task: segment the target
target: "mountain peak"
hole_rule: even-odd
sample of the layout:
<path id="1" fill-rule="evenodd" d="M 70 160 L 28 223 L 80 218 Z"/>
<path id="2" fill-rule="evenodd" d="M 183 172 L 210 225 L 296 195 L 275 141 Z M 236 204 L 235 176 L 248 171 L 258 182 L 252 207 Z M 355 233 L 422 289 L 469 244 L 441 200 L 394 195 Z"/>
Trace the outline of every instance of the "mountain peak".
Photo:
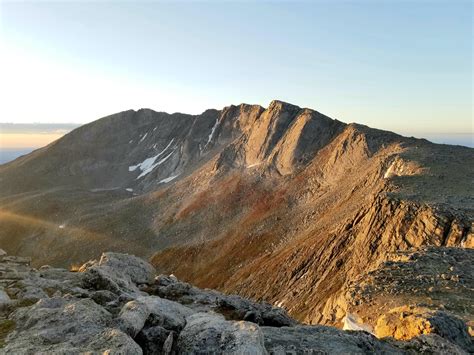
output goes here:
<path id="1" fill-rule="evenodd" d="M 268 110 L 272 110 L 276 109 L 281 110 L 299 110 L 300 108 L 301 107 L 279 100 L 272 100 L 269 105 L 268 108 Z"/>

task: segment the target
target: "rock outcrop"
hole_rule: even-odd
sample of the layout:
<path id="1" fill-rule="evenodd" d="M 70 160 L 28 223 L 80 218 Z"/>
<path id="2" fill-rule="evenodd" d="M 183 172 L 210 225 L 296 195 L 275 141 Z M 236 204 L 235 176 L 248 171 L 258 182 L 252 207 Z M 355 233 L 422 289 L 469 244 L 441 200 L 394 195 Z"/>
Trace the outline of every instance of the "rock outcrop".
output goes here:
<path id="1" fill-rule="evenodd" d="M 374 329 L 374 333 L 379 337 L 391 337 L 405 341 L 426 334 L 436 334 L 465 349 L 474 352 L 474 344 L 472 340 L 472 329 L 474 318 L 474 308 L 471 300 L 474 287 L 473 269 L 474 251 L 470 249 L 429 247 L 414 251 L 398 252 L 393 254 L 384 262 L 375 269 L 353 280 L 345 290 L 344 296 L 339 299 L 339 306 L 345 312 L 356 314 L 361 321 Z"/>
<path id="2" fill-rule="evenodd" d="M 446 351 L 460 354 L 471 349 L 464 323 L 455 317 L 433 314 L 430 324 L 438 330 L 433 334 L 412 337 L 409 343 L 395 340 L 381 340 L 364 331 L 344 331 L 324 326 L 302 326 L 289 317 L 283 309 L 263 303 L 256 303 L 234 295 L 227 295 L 211 290 L 202 290 L 178 280 L 173 276 L 153 276 L 153 267 L 143 260 L 131 255 L 104 252 L 99 262 L 92 261 L 85 264 L 75 272 L 47 267 L 32 269 L 26 259 L 4 255 L 0 257 L 0 268 L 10 271 L 0 275 L 0 280 L 6 300 L 0 307 L 0 354 L 27 354 L 46 353 L 77 354 L 81 353 L 136 354 L 218 353 L 233 354 L 344 353 L 409 353 L 414 349 L 439 353 Z M 397 320 L 393 321 L 386 317 L 380 329 L 390 327 L 398 328 Z M 104 277 L 91 278 L 90 269 L 98 271 Z M 110 288 L 110 284 L 121 285 L 126 280 L 126 287 Z"/>

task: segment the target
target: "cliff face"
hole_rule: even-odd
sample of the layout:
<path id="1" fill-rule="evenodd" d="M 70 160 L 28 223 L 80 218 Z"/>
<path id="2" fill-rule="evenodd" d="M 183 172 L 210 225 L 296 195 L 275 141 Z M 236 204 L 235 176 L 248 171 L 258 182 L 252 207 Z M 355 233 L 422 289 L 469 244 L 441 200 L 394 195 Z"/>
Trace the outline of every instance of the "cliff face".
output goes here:
<path id="1" fill-rule="evenodd" d="M 151 258 L 157 268 L 203 287 L 211 287 L 280 305 L 296 318 L 307 323 L 340 324 L 346 310 L 341 300 L 352 280 L 376 268 L 395 252 L 431 246 L 452 246 L 469 248 L 473 247 L 474 196 L 472 186 L 474 175 L 474 152 L 469 148 L 439 145 L 355 124 L 345 124 L 313 111 L 274 100 L 267 109 L 254 105 L 230 106 L 221 110 L 209 110 L 198 116 L 160 113 L 149 110 L 128 111 L 107 117 L 77 129 L 51 145 L 0 167 L 0 245 L 11 253 L 33 256 L 38 264 L 51 263 L 64 266 L 85 261 L 101 250 L 129 252 Z"/>

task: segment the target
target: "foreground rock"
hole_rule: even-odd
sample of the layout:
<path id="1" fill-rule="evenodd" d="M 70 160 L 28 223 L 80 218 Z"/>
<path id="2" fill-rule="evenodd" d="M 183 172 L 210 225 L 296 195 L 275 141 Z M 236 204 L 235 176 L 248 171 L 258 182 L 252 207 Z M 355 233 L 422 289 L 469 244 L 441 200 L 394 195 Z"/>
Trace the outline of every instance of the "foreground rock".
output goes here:
<path id="1" fill-rule="evenodd" d="M 265 346 L 268 351 L 273 354 L 286 354 L 290 353 L 294 354 L 311 353 L 337 354 L 346 353 L 391 353 L 395 354 L 404 352 L 394 346 L 379 340 L 375 337 L 365 332 L 347 332 L 341 331 L 335 328 L 323 326 L 298 326 L 294 327 L 283 327 L 279 328 L 271 327 L 262 327 L 265 341 Z"/>
<path id="2" fill-rule="evenodd" d="M 210 313 L 198 313 L 187 318 L 187 322 L 186 326 L 180 334 L 177 347 L 182 353 L 203 353 L 207 354 L 212 353 L 239 354 L 262 354 L 266 352 L 264 345 L 263 334 L 258 325 L 254 323 L 242 321 L 236 322 L 226 321 L 222 315 Z"/>
<path id="3" fill-rule="evenodd" d="M 148 284 L 152 283 L 155 275 L 155 270 L 153 266 L 141 259 L 132 255 L 113 253 L 109 252 L 103 254 L 99 261 L 91 261 L 83 265 L 78 271 L 83 272 L 83 282 L 87 287 L 94 288 L 98 290 L 107 290 L 119 295 L 124 294 L 131 297 L 141 294 L 136 284 Z"/>
<path id="4" fill-rule="evenodd" d="M 168 330 L 180 331 L 186 324 L 186 317 L 192 315 L 194 311 L 178 303 L 174 302 L 154 296 L 148 296 L 146 297 L 139 297 L 135 300 L 126 303 L 119 314 L 119 318 L 127 332 L 134 337 L 142 330 L 146 322 L 150 326 L 161 326 Z"/>
<path id="5" fill-rule="evenodd" d="M 184 282 L 179 281 L 174 277 L 160 275 L 156 280 L 155 284 L 146 291 L 159 296 L 184 304 L 196 311 L 213 311 L 224 314 L 228 319 L 235 320 L 244 320 L 253 322 L 260 325 L 277 326 L 291 326 L 297 324 L 295 320 L 288 316 L 286 312 L 281 308 L 273 306 L 267 303 L 256 303 L 236 295 L 225 295 L 216 291 L 207 289 L 203 290 Z"/>
<path id="6" fill-rule="evenodd" d="M 112 315 L 93 301 L 89 299 L 77 299 L 70 297 L 55 297 L 42 299 L 32 306 L 19 308 L 10 315 L 10 319 L 16 324 L 15 330 L 7 340 L 7 344 L 3 350 L 7 353 L 66 353 L 70 354 L 88 351 L 104 353 L 108 351 L 119 352 L 125 354 L 141 354 L 141 349 L 129 336 L 117 329 L 112 328 Z"/>
<path id="7" fill-rule="evenodd" d="M 198 289 L 171 276 L 154 276 L 154 270 L 147 262 L 130 255 L 105 252 L 99 260 L 86 263 L 76 272 L 48 267 L 32 268 L 28 259 L 4 255 L 0 255 L 0 287 L 0 354 L 35 354 L 40 353 L 69 354 L 167 354 L 190 353 L 240 354 L 337 353 L 404 353 L 421 352 L 462 354 L 471 351 L 471 340 L 463 321 L 451 315 L 414 310 L 410 316 L 405 309 L 406 319 L 427 326 L 422 319 L 429 318 L 432 334 L 407 336 L 408 341 L 380 339 L 364 331 L 346 331 L 324 326 L 302 326 L 288 316 L 283 309 L 264 303 L 258 303 L 233 295 L 225 295 L 215 291 Z M 381 319 L 375 330 L 380 337 L 393 336 L 404 329 L 396 311 Z"/>

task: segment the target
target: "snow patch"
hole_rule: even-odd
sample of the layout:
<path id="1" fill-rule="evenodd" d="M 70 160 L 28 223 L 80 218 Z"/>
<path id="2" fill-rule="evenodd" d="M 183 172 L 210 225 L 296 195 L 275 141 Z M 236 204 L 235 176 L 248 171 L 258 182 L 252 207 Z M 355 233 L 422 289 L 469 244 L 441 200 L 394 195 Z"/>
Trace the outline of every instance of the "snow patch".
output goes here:
<path id="1" fill-rule="evenodd" d="M 172 139 L 164 149 L 159 153 L 158 152 L 158 157 L 162 155 L 171 145 L 174 141 L 174 138 L 172 138 Z"/>
<path id="2" fill-rule="evenodd" d="M 133 139 L 129 141 L 129 144 L 133 143 Z"/>
<path id="3" fill-rule="evenodd" d="M 129 192 L 133 192 L 133 189 L 131 188 L 126 188 L 125 190 Z"/>
<path id="4" fill-rule="evenodd" d="M 343 330 L 365 331 L 373 335 L 373 331 L 371 327 L 358 322 L 357 321 L 354 315 L 347 313 L 345 317 L 344 316 L 344 321 Z"/>
<path id="5" fill-rule="evenodd" d="M 181 174 L 176 174 L 178 175 L 171 176 L 167 178 L 163 179 L 158 182 L 159 184 L 162 183 L 167 183 L 173 180 L 179 176 Z"/>
<path id="6" fill-rule="evenodd" d="M 144 176 L 150 173 L 156 167 L 160 165 L 166 161 L 174 152 L 174 150 L 167 155 L 167 156 L 155 163 L 153 162 L 159 157 L 157 156 L 147 159 L 142 163 L 141 164 L 140 168 L 143 172 L 135 179 L 139 179 Z"/>
<path id="7" fill-rule="evenodd" d="M 212 128 L 208 138 L 208 140 L 204 148 L 208 147 L 207 146 L 211 141 L 214 135 L 216 129 L 217 129 L 219 122 L 219 121 L 217 118 L 216 121 L 213 127 Z"/>
<path id="8" fill-rule="evenodd" d="M 139 143 L 140 143 L 147 137 L 148 133 L 149 132 L 145 133 L 141 139 L 140 139 Z"/>
<path id="9" fill-rule="evenodd" d="M 161 161 L 154 165 L 155 160 L 165 153 L 168 148 L 170 147 L 174 140 L 174 137 L 165 148 L 155 156 L 145 159 L 143 162 L 136 165 L 129 166 L 128 171 L 129 169 L 129 172 L 135 171 L 138 167 L 143 172 L 150 169 L 151 167 L 151 170 L 146 173 L 142 173 L 137 179 L 147 174 L 157 166 L 164 162 L 172 153 L 169 154 L 165 160 Z"/>

